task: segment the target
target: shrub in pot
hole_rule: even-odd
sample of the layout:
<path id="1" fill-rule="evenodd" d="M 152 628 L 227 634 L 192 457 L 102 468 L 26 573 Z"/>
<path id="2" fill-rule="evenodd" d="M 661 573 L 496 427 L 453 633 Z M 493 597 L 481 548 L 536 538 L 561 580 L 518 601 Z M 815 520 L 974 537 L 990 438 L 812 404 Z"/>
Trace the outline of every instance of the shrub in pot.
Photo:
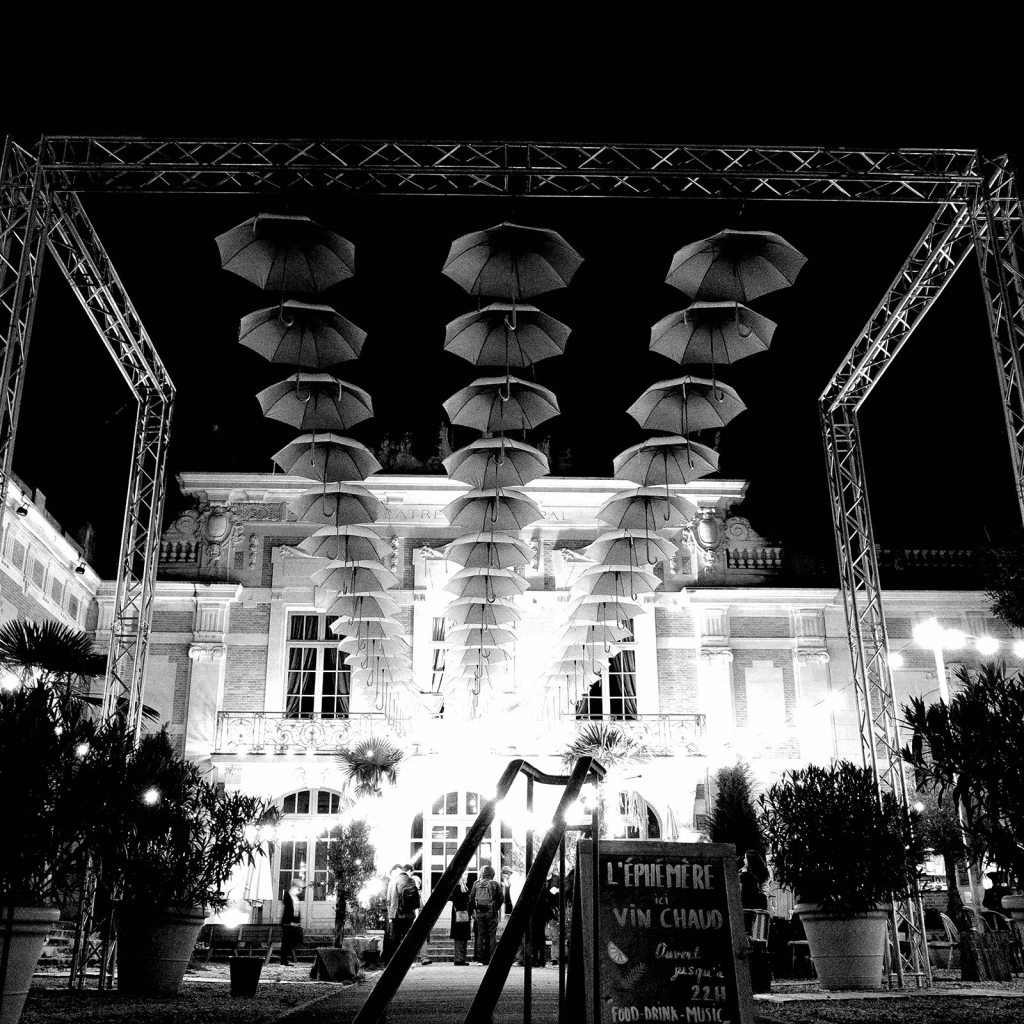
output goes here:
<path id="1" fill-rule="evenodd" d="M 172 994 L 177 992 L 208 910 L 225 908 L 228 900 L 223 887 L 239 863 L 251 863 L 264 852 L 258 827 L 276 820 L 277 811 L 266 800 L 238 793 L 224 794 L 196 764 L 175 753 L 165 731 L 144 736 L 136 747 L 127 729 L 113 726 L 99 735 L 84 772 L 99 804 L 88 839 L 90 849 L 101 865 L 101 879 L 116 900 L 114 915 L 117 944 L 119 990 L 144 994 Z"/>
<path id="2" fill-rule="evenodd" d="M 788 772 L 760 798 L 760 820 L 777 882 L 794 893 L 822 988 L 879 988 L 881 980 L 890 903 L 914 895 L 924 853 L 909 816 L 891 792 L 879 795 L 871 770 L 841 760 L 827 767 L 813 766 Z"/>

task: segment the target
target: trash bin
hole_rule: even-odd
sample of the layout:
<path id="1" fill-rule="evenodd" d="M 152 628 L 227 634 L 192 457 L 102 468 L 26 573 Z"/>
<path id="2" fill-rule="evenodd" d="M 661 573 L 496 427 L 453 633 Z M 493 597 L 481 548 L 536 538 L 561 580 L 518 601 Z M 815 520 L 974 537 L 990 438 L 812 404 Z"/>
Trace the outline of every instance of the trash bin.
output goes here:
<path id="1" fill-rule="evenodd" d="M 749 962 L 751 975 L 752 991 L 756 993 L 770 993 L 772 976 L 770 960 L 766 941 L 750 940 L 750 947 Z"/>
<path id="2" fill-rule="evenodd" d="M 235 997 L 243 997 L 250 998 L 256 996 L 263 964 L 263 957 L 241 957 L 237 956 L 229 958 L 230 970 L 230 996 Z"/>

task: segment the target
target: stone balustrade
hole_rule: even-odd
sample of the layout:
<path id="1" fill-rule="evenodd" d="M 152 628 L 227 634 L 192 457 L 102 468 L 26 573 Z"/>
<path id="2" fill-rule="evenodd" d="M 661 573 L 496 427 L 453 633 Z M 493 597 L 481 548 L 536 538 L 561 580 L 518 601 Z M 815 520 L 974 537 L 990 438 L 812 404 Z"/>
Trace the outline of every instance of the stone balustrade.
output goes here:
<path id="1" fill-rule="evenodd" d="M 763 571 L 778 570 L 782 568 L 783 549 L 778 546 L 755 546 L 732 549 L 726 548 L 726 570 L 743 571 Z"/>

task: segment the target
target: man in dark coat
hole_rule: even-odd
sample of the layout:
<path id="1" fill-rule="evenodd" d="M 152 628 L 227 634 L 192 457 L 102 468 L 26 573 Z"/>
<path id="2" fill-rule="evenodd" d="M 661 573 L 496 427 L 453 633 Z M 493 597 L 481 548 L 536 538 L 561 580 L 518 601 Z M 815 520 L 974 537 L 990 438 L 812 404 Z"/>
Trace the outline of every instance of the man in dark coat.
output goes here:
<path id="1" fill-rule="evenodd" d="M 282 917 L 282 941 L 280 959 L 281 965 L 295 965 L 296 960 L 294 951 L 298 943 L 300 931 L 300 919 L 297 903 L 300 890 L 296 884 L 292 884 L 290 888 L 284 893 Z"/>

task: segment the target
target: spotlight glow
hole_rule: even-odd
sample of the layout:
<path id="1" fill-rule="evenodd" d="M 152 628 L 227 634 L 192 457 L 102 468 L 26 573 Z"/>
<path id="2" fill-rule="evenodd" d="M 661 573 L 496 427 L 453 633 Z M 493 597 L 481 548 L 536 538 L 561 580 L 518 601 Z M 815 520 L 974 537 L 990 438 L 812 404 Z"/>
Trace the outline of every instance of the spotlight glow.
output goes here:
<path id="1" fill-rule="evenodd" d="M 990 656 L 995 654 L 998 650 L 1000 645 L 997 639 L 990 637 L 979 637 L 976 642 L 976 646 L 979 653 L 984 656 Z"/>
<path id="2" fill-rule="evenodd" d="M 1024 640 L 1016 640 L 1013 646 L 1013 653 L 1019 658 L 1024 658 Z"/>
<path id="3" fill-rule="evenodd" d="M 905 664 L 905 659 L 902 653 L 898 652 L 890 652 L 888 659 L 888 663 L 891 670 L 898 670 L 904 668 Z"/>
<path id="4" fill-rule="evenodd" d="M 942 646 L 944 649 L 955 650 L 963 648 L 966 644 L 966 636 L 962 631 L 954 629 L 944 630 L 942 638 Z"/>
<path id="5" fill-rule="evenodd" d="M 80 757 L 84 757 L 89 752 L 90 748 L 89 744 L 85 742 L 81 742 L 76 748 L 76 754 Z"/>
<path id="6" fill-rule="evenodd" d="M 142 794 L 142 801 L 149 806 L 154 806 L 160 801 L 161 795 L 159 790 L 155 787 L 151 787 Z"/>
<path id="7" fill-rule="evenodd" d="M 913 627 L 913 639 L 921 646 L 933 649 L 941 648 L 943 644 L 943 637 L 944 631 L 934 617 L 924 620 Z"/>

